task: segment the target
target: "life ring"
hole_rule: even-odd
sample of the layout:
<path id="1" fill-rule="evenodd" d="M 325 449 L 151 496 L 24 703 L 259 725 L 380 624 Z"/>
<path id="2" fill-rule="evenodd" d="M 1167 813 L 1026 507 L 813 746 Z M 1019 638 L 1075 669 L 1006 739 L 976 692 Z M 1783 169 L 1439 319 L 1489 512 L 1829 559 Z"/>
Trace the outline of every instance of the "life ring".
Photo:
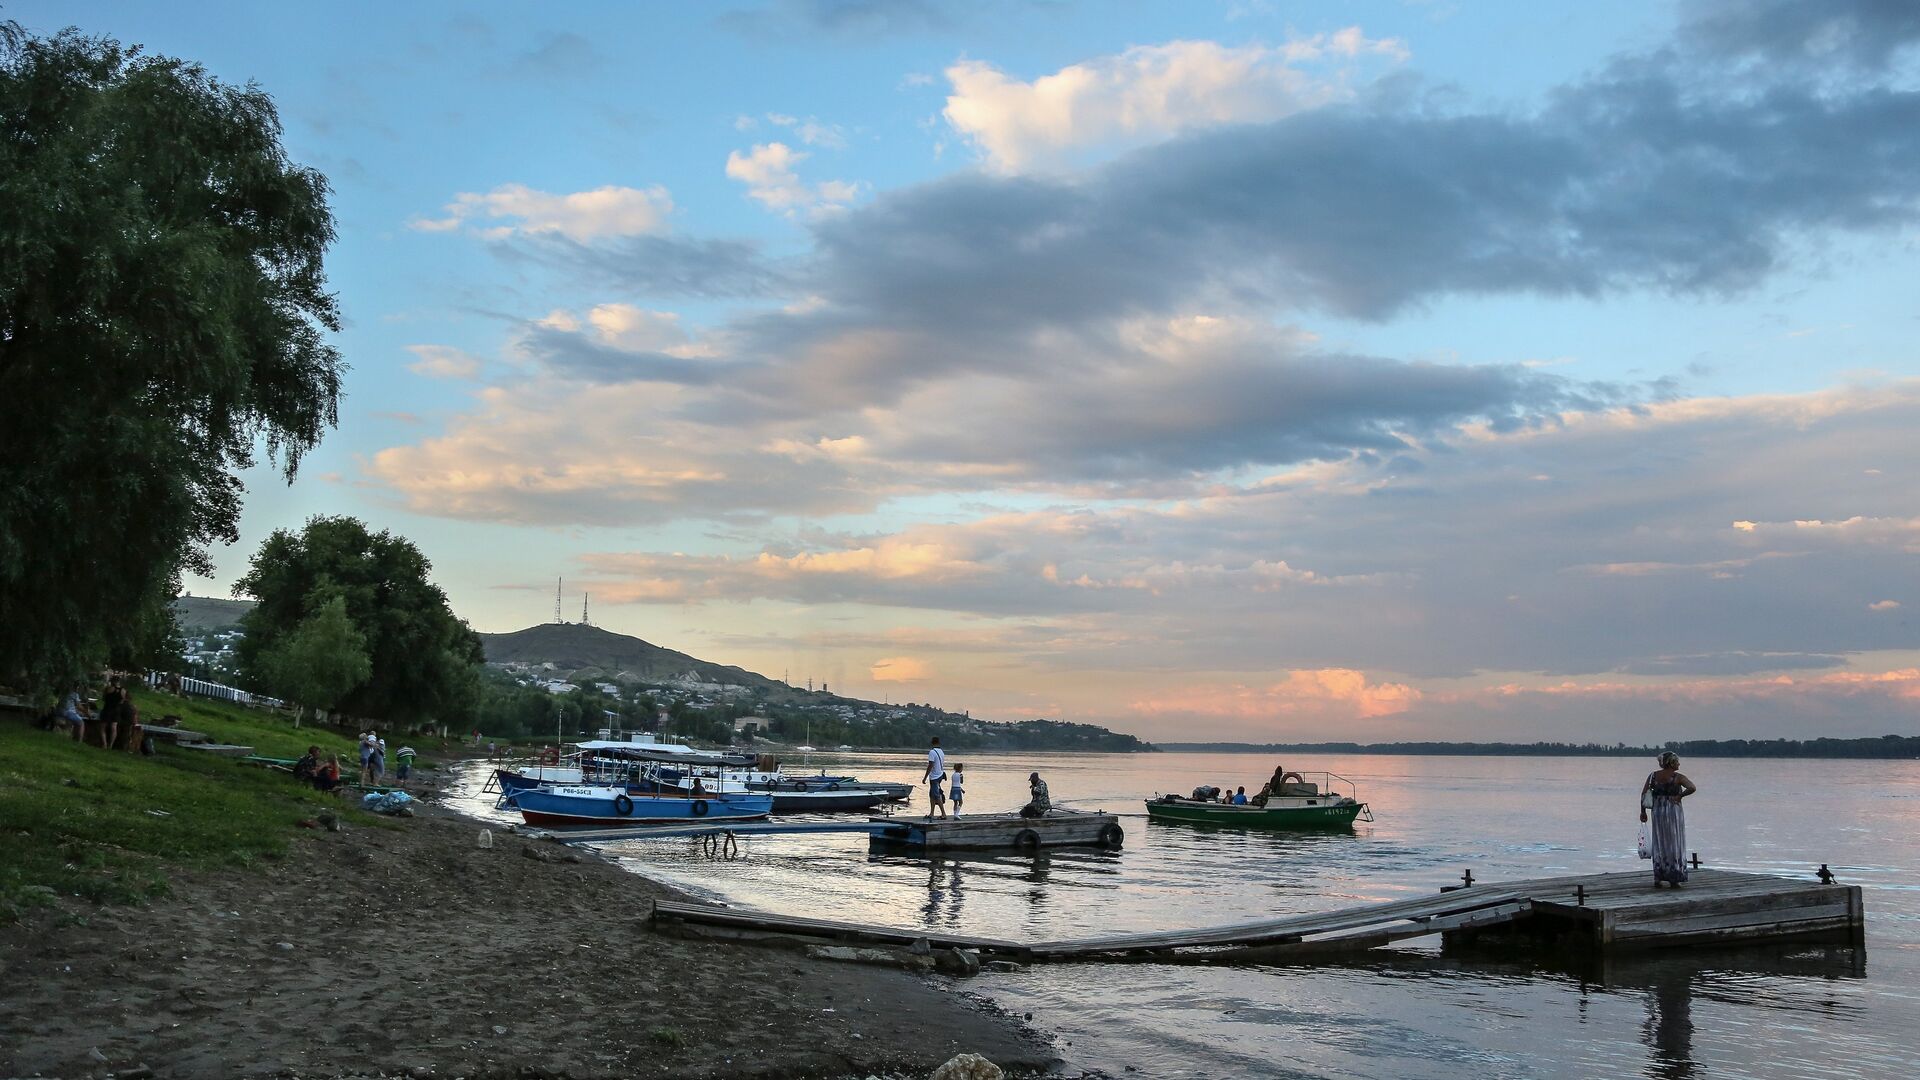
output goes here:
<path id="1" fill-rule="evenodd" d="M 546 747 L 542 752 L 539 759 L 540 764 L 551 766 L 559 764 L 560 757 L 558 748 L 554 747 Z"/>
<path id="2" fill-rule="evenodd" d="M 1122 846 L 1124 839 L 1124 833 L 1122 829 L 1117 823 L 1109 822 L 1101 828 L 1099 835 L 1099 840 L 1102 845 L 1109 848 L 1118 848 Z"/>
<path id="3" fill-rule="evenodd" d="M 631 798 L 623 793 L 613 798 L 613 806 L 616 814 L 622 816 L 630 816 L 633 809 L 633 803 Z"/>
<path id="4" fill-rule="evenodd" d="M 1289 778 L 1298 783 L 1305 783 L 1304 778 L 1301 774 L 1297 772 L 1290 771 L 1283 774 L 1280 781 L 1283 785 L 1287 783 Z"/>
<path id="5" fill-rule="evenodd" d="M 708 801 L 700 799 L 696 799 L 691 802 L 690 808 L 690 812 L 692 816 L 698 817 L 707 815 L 709 808 Z"/>
<path id="6" fill-rule="evenodd" d="M 1037 848 L 1040 842 L 1039 834 L 1034 830 L 1027 828 L 1020 831 L 1012 840 L 1015 847 L 1024 850 L 1029 850 Z"/>

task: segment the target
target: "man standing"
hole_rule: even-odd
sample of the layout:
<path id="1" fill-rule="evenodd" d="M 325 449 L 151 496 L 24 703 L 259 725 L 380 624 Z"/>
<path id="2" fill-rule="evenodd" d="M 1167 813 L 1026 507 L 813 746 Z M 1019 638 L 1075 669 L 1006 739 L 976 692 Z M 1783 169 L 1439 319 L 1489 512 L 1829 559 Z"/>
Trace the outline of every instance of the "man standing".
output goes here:
<path id="1" fill-rule="evenodd" d="M 936 808 L 942 817 L 946 816 L 945 800 L 943 786 L 946 775 L 944 757 L 939 738 L 936 736 L 931 738 L 926 767 L 923 778 L 929 785 L 929 807 L 927 820 L 932 821 Z"/>
<path id="2" fill-rule="evenodd" d="M 403 783 L 409 779 L 413 762 L 416 752 L 411 746 L 402 746 L 396 754 L 397 768 L 396 780 Z"/>

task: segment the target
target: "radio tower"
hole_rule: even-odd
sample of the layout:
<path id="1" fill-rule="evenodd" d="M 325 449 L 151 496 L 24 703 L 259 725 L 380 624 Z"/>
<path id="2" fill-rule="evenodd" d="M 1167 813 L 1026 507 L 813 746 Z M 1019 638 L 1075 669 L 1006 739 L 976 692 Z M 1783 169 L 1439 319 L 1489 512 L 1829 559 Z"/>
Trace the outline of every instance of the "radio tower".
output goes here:
<path id="1" fill-rule="evenodd" d="M 554 615 L 554 624 L 563 624 L 561 589 L 563 582 L 563 578 L 556 578 L 556 593 Z"/>
<path id="2" fill-rule="evenodd" d="M 588 613 L 588 602 L 590 598 L 590 593 L 583 593 L 583 604 L 581 625 L 591 625 Z"/>

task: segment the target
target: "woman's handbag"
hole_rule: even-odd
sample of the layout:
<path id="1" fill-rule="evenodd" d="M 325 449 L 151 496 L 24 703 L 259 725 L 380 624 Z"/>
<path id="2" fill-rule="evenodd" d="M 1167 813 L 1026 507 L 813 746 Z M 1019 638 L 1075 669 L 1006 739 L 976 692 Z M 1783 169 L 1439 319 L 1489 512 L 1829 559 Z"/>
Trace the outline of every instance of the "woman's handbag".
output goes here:
<path id="1" fill-rule="evenodd" d="M 1651 859 L 1653 856 L 1651 836 L 1651 826 L 1647 823 L 1641 823 L 1639 830 L 1637 848 L 1637 854 L 1640 859 Z"/>
<path id="2" fill-rule="evenodd" d="M 1654 803 L 1654 798 L 1651 786 L 1651 782 L 1652 774 L 1651 773 L 1643 787 L 1640 797 L 1640 806 L 1642 810 L 1652 810 Z"/>

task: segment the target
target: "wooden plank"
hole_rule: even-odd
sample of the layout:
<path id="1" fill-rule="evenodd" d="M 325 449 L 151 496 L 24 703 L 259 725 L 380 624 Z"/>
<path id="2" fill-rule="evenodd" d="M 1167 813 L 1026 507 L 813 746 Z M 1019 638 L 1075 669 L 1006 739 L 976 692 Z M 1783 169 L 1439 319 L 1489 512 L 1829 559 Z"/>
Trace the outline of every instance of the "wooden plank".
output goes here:
<path id="1" fill-rule="evenodd" d="M 1800 923 L 1815 922 L 1824 924 L 1837 920 L 1844 922 L 1850 918 L 1849 906 L 1844 900 L 1835 903 L 1776 910 L 1760 910 L 1736 913 L 1711 913 L 1616 925 L 1615 940 L 1688 935 L 1702 930 L 1751 931 L 1757 936 L 1767 936 L 1768 927 L 1789 927 Z"/>
<path id="2" fill-rule="evenodd" d="M 951 934 L 923 928 L 897 929 L 834 921 L 668 901 L 655 901 L 650 918 L 659 921 L 684 921 L 756 930 L 771 933 L 797 934 L 846 940 L 869 940 L 897 944 L 911 944 L 914 940 L 925 939 L 936 945 L 981 949 L 986 951 L 1020 953 L 1025 947 L 1017 943 L 999 939 Z"/>

